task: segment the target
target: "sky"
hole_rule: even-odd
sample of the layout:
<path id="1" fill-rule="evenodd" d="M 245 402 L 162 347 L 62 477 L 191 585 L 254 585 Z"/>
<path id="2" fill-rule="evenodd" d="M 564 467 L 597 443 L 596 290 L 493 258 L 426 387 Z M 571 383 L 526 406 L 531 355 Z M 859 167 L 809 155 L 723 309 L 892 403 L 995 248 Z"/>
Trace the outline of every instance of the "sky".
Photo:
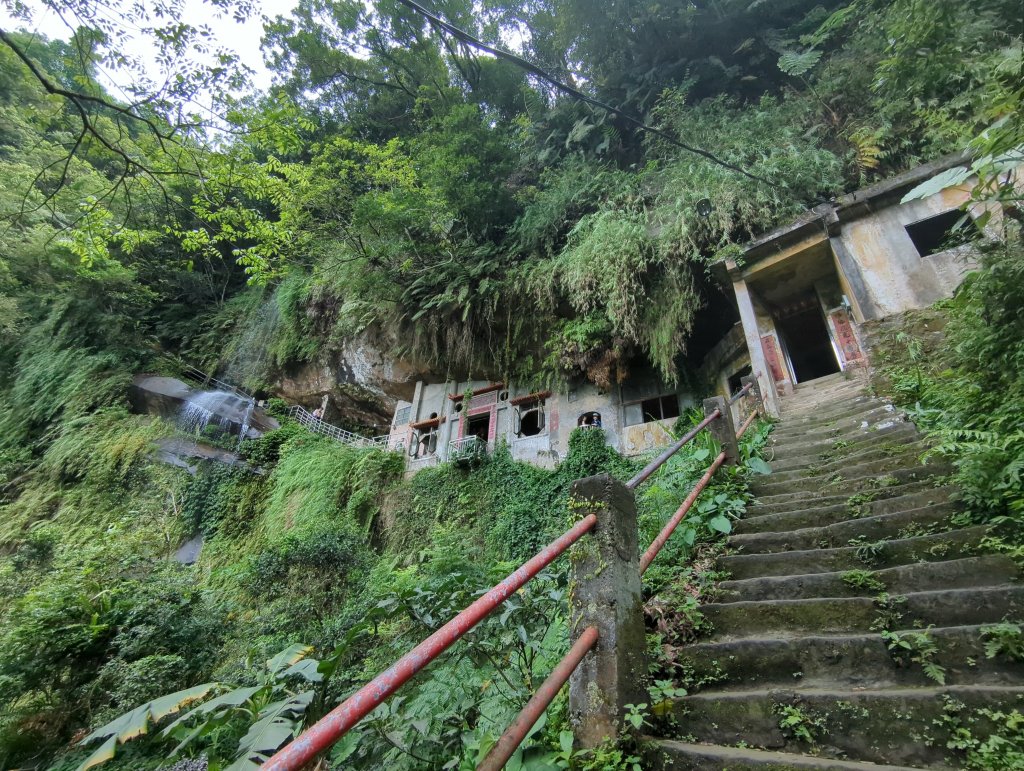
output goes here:
<path id="1" fill-rule="evenodd" d="M 242 61 L 254 70 L 253 84 L 262 91 L 271 85 L 271 73 L 265 68 L 260 48 L 263 16 L 272 17 L 287 13 L 296 5 L 296 0 L 252 0 L 255 12 L 243 23 L 238 23 L 228 16 L 218 16 L 216 7 L 202 0 L 182 0 L 184 8 L 183 21 L 195 25 L 205 24 L 209 26 L 218 44 L 238 54 Z M 33 11 L 33 23 L 28 30 L 41 33 L 50 38 L 69 39 L 71 31 L 55 13 L 45 8 L 40 0 L 25 0 L 25 4 Z M 159 80 L 162 72 L 156 58 L 158 47 L 141 35 L 135 35 L 128 46 L 127 54 L 139 57 L 153 80 Z M 21 20 L 12 18 L 7 6 L 8 0 L 0 0 L 0 25 L 7 30 L 25 26 Z M 123 75 L 108 71 L 101 79 L 112 94 L 119 95 L 118 83 L 123 84 Z M 117 0 L 108 0 L 107 5 L 116 5 Z"/>

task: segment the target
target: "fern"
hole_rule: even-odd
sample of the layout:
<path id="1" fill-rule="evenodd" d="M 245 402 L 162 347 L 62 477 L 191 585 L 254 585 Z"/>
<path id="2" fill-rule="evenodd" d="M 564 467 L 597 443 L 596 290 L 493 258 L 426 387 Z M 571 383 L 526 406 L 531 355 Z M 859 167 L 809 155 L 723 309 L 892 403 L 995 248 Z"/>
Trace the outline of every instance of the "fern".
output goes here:
<path id="1" fill-rule="evenodd" d="M 792 76 L 799 77 L 806 74 L 816 66 L 821 59 L 822 55 L 821 51 L 813 49 L 804 52 L 786 51 L 781 55 L 778 62 L 778 66 L 781 71 Z"/>

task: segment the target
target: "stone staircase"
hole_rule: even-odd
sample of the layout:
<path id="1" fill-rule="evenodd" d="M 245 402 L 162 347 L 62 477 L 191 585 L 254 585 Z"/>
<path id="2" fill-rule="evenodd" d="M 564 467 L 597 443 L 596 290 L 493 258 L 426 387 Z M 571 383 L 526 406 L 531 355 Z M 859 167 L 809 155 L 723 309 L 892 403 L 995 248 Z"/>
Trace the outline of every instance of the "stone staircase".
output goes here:
<path id="1" fill-rule="evenodd" d="M 981 625 L 1024 616 L 1024 594 L 1014 562 L 1003 556 L 977 553 L 984 527 L 956 527 L 949 521 L 957 507 L 942 479 L 948 468 L 918 461 L 924 448 L 919 433 L 888 402 L 866 395 L 862 381 L 837 375 L 801 385 L 786 400 L 769 448 L 773 473 L 755 485 L 756 499 L 730 539 L 731 553 L 718 563 L 731 578 L 718 583 L 716 601 L 701 608 L 714 631 L 686 651 L 697 687 L 674 703 L 675 732 L 685 740 L 655 739 L 644 767 L 682 769 L 801 769 L 958 768 L 955 756 L 947 747 L 952 715 L 968 719 L 976 708 L 1024 706 L 1024 665 L 984 656 Z M 944 686 L 926 676 L 922 664 L 890 652 L 881 631 L 925 631 L 937 650 L 926 659 L 944 669 Z M 984 735 L 984 719 L 971 728 Z"/>

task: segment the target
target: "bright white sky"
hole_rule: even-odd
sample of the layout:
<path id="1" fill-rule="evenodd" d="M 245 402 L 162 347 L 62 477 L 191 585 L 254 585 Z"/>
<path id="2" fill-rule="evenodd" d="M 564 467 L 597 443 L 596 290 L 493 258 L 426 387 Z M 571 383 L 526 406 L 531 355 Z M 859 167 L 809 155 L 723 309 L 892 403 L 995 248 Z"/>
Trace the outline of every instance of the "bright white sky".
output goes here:
<path id="1" fill-rule="evenodd" d="M 271 85 L 271 75 L 264 65 L 260 44 L 263 31 L 262 18 L 286 14 L 295 6 L 297 0 L 253 0 L 256 11 L 241 25 L 228 16 L 217 17 L 216 8 L 201 0 L 183 0 L 185 9 L 182 21 L 198 26 L 204 23 L 211 28 L 219 45 L 235 52 L 245 64 L 254 70 L 253 84 L 263 91 Z M 32 9 L 35 22 L 31 30 L 51 38 L 68 39 L 72 31 L 52 12 L 45 9 L 39 0 L 26 0 L 26 5 Z M 153 80 L 160 80 L 161 70 L 156 62 L 156 48 L 151 40 L 133 39 L 128 55 L 137 56 L 146 66 Z M 0 0 L 0 22 L 7 30 L 23 26 L 22 22 L 11 17 L 4 3 Z M 107 73 L 107 85 L 113 95 L 119 95 L 117 73 Z"/>

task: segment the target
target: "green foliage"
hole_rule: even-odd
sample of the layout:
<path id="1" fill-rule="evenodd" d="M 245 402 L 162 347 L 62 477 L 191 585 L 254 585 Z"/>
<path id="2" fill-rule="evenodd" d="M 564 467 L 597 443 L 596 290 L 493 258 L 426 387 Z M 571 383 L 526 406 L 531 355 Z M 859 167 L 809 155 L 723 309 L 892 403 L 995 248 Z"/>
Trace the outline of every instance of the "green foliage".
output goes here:
<path id="1" fill-rule="evenodd" d="M 881 632 L 882 638 L 886 643 L 889 651 L 898 665 L 907 666 L 911 663 L 916 663 L 921 665 L 926 676 L 940 685 L 944 685 L 946 670 L 934 660 L 939 651 L 937 646 L 930 633 L 930 628 L 919 631 L 915 630 L 900 632 L 886 630 Z"/>
<path id="2" fill-rule="evenodd" d="M 943 715 L 935 721 L 936 726 L 944 730 L 948 736 L 946 747 L 955 752 L 965 768 L 977 771 L 1010 771 L 1024 763 L 1024 716 L 1016 709 L 1008 711 L 985 708 L 969 711 L 966 706 L 947 697 Z"/>
<path id="3" fill-rule="evenodd" d="M 860 570 L 851 570 L 842 574 L 842 578 L 843 582 L 854 589 L 865 590 L 873 594 L 885 591 L 886 587 L 884 582 L 875 577 L 874 571 Z"/>
<path id="4" fill-rule="evenodd" d="M 981 633 L 984 640 L 986 658 L 991 659 L 1003 654 L 1014 661 L 1024 661 L 1024 629 L 1020 624 L 1006 621 L 998 624 L 981 627 Z"/>
<path id="5" fill-rule="evenodd" d="M 816 745 L 821 738 L 828 734 L 824 717 L 807 708 L 794 704 L 788 704 L 778 703 L 773 706 L 773 712 L 779 716 L 779 727 L 785 736 L 810 745 Z"/>

